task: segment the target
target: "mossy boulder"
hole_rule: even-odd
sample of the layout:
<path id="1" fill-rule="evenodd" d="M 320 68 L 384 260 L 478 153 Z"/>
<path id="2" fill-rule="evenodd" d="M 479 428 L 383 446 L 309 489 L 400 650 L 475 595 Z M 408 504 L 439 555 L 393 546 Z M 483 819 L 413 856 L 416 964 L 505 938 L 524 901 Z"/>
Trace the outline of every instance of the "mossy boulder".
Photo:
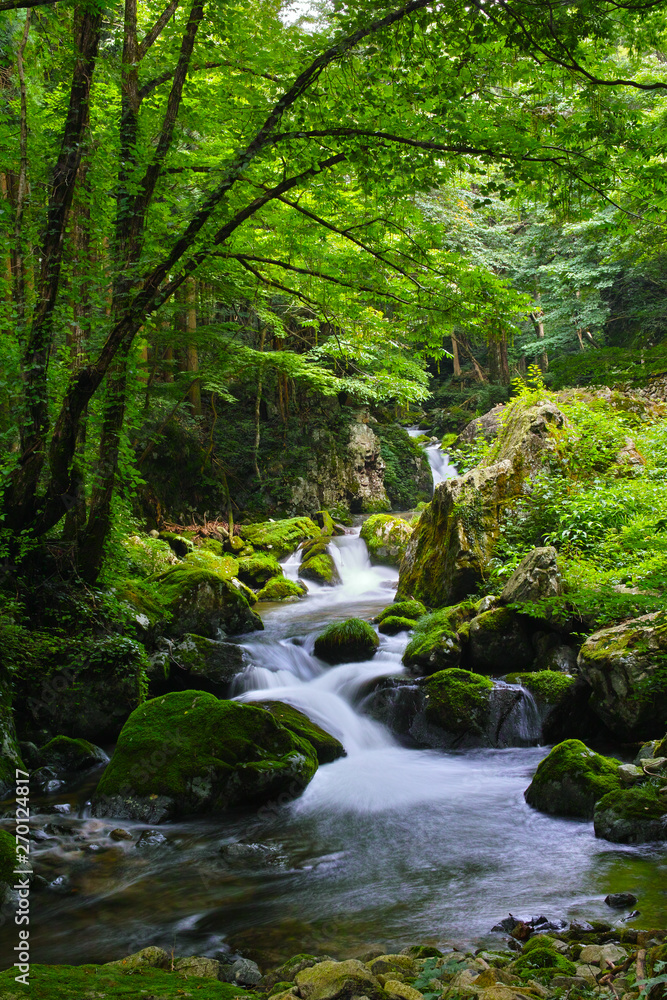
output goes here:
<path id="1" fill-rule="evenodd" d="M 308 517 L 296 517 L 288 519 L 241 526 L 240 530 L 242 538 L 250 543 L 254 548 L 269 551 L 278 559 L 282 559 L 290 555 L 305 539 L 317 537 L 321 532 L 320 527 Z"/>
<path id="2" fill-rule="evenodd" d="M 579 740 L 569 739 L 555 746 L 539 765 L 531 783 L 525 793 L 526 803 L 540 811 L 553 815 L 589 819 L 593 818 L 596 802 L 608 793 L 620 789 L 618 773 L 619 762 L 596 753 Z"/>
<path id="3" fill-rule="evenodd" d="M 319 764 L 329 763 L 347 754 L 342 743 L 316 723 L 311 720 L 307 715 L 292 706 L 280 701 L 264 701 L 259 703 L 254 703 L 267 710 L 286 728 L 298 736 L 306 740 L 314 747 Z"/>
<path id="4" fill-rule="evenodd" d="M 536 603 L 556 598 L 562 593 L 563 584 L 557 561 L 557 550 L 551 546 L 533 548 L 521 561 L 506 583 L 500 595 L 500 601 L 505 604 L 517 604 Z"/>
<path id="5" fill-rule="evenodd" d="M 332 557 L 326 549 L 322 550 L 318 547 L 308 552 L 299 566 L 299 577 L 312 581 L 321 585 L 334 586 L 341 584 L 340 575 Z"/>
<path id="6" fill-rule="evenodd" d="M 395 635 L 402 631 L 408 631 L 414 628 L 415 624 L 414 620 L 409 619 L 398 616 L 386 616 L 378 626 L 378 631 L 382 634 Z"/>
<path id="7" fill-rule="evenodd" d="M 159 540 L 167 543 L 174 553 L 181 559 L 194 549 L 194 544 L 192 539 L 183 534 L 169 531 L 164 531 L 159 534 Z"/>
<path id="8" fill-rule="evenodd" d="M 384 992 L 378 979 L 360 961 L 352 959 L 345 961 L 325 961 L 296 973 L 295 980 L 299 996 L 304 1000 L 350 1000 L 354 997 L 366 996 L 371 1000 L 386 1000 Z"/>
<path id="9" fill-rule="evenodd" d="M 281 576 L 271 578 L 267 582 L 257 594 L 257 598 L 258 602 L 275 602 L 284 601 L 288 602 L 300 599 L 306 595 L 308 591 L 306 586 Z"/>
<path id="10" fill-rule="evenodd" d="M 84 739 L 74 739 L 64 736 L 57 736 L 40 748 L 39 753 L 43 765 L 50 767 L 57 772 L 70 772 L 83 771 L 108 762 L 108 756 L 101 748 Z"/>
<path id="11" fill-rule="evenodd" d="M 471 601 L 467 601 L 420 617 L 414 626 L 415 632 L 404 653 L 403 662 L 410 674 L 414 676 L 426 676 L 448 668 L 460 666 L 466 636 L 461 634 L 461 628 L 475 615 L 476 607 Z"/>
<path id="12" fill-rule="evenodd" d="M 540 978 L 550 979 L 555 975 L 575 976 L 576 972 L 575 964 L 545 943 L 541 946 L 535 946 L 523 954 L 511 964 L 510 968 L 513 973 L 533 972 Z"/>
<path id="13" fill-rule="evenodd" d="M 352 618 L 341 622 L 332 623 L 317 636 L 314 646 L 314 654 L 328 663 L 335 664 L 368 660 L 376 653 L 380 640 L 370 624 L 358 618 Z"/>
<path id="14" fill-rule="evenodd" d="M 152 656 L 147 672 L 150 696 L 154 697 L 171 692 L 193 689 L 207 691 L 221 698 L 228 697 L 233 679 L 246 667 L 243 649 L 234 643 L 216 641 L 196 634 L 186 634 L 177 643 L 162 643 L 162 648 Z"/>
<path id="15" fill-rule="evenodd" d="M 365 542 L 367 546 L 371 563 L 398 567 L 405 552 L 406 547 L 413 531 L 412 526 L 406 521 L 394 515 L 386 514 L 374 514 L 366 520 L 362 526 L 360 536 Z"/>
<path id="16" fill-rule="evenodd" d="M 595 836 L 617 843 L 641 843 L 667 840 L 667 799 L 658 795 L 658 788 L 653 782 L 624 789 L 616 789 L 609 792 L 596 802 L 594 816 Z"/>
<path id="17" fill-rule="evenodd" d="M 166 540 L 145 535 L 132 535 L 123 539 L 122 544 L 127 560 L 129 576 L 147 577 L 165 571 L 171 566 L 179 563 L 179 558 Z"/>
<path id="18" fill-rule="evenodd" d="M 490 679 L 468 671 L 454 668 L 440 671 L 429 677 L 425 685 L 426 700 L 425 707 L 425 714 L 427 722 L 451 734 L 456 738 L 484 737 L 487 731 L 490 713 L 490 695 L 494 686 Z"/>
<path id="19" fill-rule="evenodd" d="M 649 614 L 614 627 L 602 629 L 588 637 L 581 647 L 578 659 L 579 670 L 593 690 L 590 706 L 615 736 L 625 740 L 649 739 L 662 730 L 667 719 L 667 611 Z"/>
<path id="20" fill-rule="evenodd" d="M 512 669 L 524 670 L 530 667 L 534 659 L 534 654 L 528 633 L 519 615 L 505 607 L 491 608 L 470 620 L 468 656 L 471 668 L 481 673 L 492 674 L 500 674 Z"/>
<path id="21" fill-rule="evenodd" d="M 164 696 L 147 702 L 134 712 L 123 728 L 111 761 L 98 785 L 93 798 L 93 813 L 98 816 L 116 816 L 154 822 L 181 815 L 218 813 L 235 806 L 257 806 L 279 796 L 295 797 L 306 787 L 317 769 L 317 757 L 311 745 L 281 725 L 271 713 L 255 706 L 220 700 L 205 692 L 185 691 Z"/>
<path id="22" fill-rule="evenodd" d="M 566 739 L 580 736 L 587 732 L 595 731 L 598 727 L 589 707 L 590 688 L 580 677 L 553 670 L 541 670 L 527 673 L 510 673 L 504 678 L 508 683 L 520 685 L 531 693 L 535 699 L 540 714 L 542 730 L 541 740 L 546 743 L 556 743 Z"/>
<path id="23" fill-rule="evenodd" d="M 251 609 L 247 595 L 255 596 L 238 581 L 227 579 L 212 571 L 183 564 L 173 568 L 156 578 L 162 599 L 171 617 L 169 628 L 172 635 L 177 636 L 191 633 L 214 639 L 226 634 L 243 633 L 264 628 L 261 619 Z"/>
<path id="24" fill-rule="evenodd" d="M 427 613 L 427 609 L 421 602 L 413 600 L 407 600 L 399 602 L 395 602 L 385 608 L 373 619 L 375 623 L 379 623 L 389 616 L 396 616 L 415 621 L 419 618 Z"/>
<path id="25" fill-rule="evenodd" d="M 209 570 L 226 579 L 231 580 L 238 576 L 239 561 L 236 557 L 226 553 L 218 554 L 208 547 L 199 546 L 187 554 L 183 561 L 185 565 Z"/>
<path id="26" fill-rule="evenodd" d="M 269 580 L 283 575 L 283 570 L 277 558 L 270 553 L 256 553 L 248 558 L 241 559 L 238 563 L 238 577 L 249 586 L 255 589 L 261 589 Z"/>
<path id="27" fill-rule="evenodd" d="M 4 829 L 0 829 L 0 903 L 1 903 L 8 888 L 14 884 L 16 877 L 13 872 L 17 867 L 16 838 Z"/>

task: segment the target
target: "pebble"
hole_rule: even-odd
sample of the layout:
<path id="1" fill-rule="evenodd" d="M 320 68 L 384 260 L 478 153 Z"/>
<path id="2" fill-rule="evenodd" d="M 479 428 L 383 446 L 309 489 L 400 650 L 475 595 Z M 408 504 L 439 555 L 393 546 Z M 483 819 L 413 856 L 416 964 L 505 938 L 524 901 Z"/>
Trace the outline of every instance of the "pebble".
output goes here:
<path id="1" fill-rule="evenodd" d="M 116 841 L 127 840 L 133 840 L 132 834 L 125 830 L 121 828 L 117 828 L 112 830 L 109 835 L 112 840 Z"/>

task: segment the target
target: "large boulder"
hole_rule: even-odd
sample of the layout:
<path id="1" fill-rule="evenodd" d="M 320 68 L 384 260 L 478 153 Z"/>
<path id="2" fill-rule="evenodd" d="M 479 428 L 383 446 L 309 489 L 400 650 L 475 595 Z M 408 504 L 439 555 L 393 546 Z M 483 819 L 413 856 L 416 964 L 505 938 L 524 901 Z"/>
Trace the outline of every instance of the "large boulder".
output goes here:
<path id="1" fill-rule="evenodd" d="M 304 540 L 318 536 L 320 532 L 319 526 L 308 517 L 295 517 L 289 519 L 246 525 L 240 528 L 242 538 L 251 543 L 254 548 L 268 551 L 278 559 L 283 559 L 292 553 Z"/>
<path id="2" fill-rule="evenodd" d="M 470 421 L 461 432 L 455 442 L 454 447 L 458 449 L 463 445 L 471 444 L 480 437 L 487 441 L 493 440 L 498 434 L 506 404 L 499 403 L 485 414 Z"/>
<path id="3" fill-rule="evenodd" d="M 179 642 L 162 642 L 161 647 L 151 658 L 147 672 L 149 687 L 149 694 L 153 697 L 173 691 L 194 689 L 207 691 L 221 698 L 228 697 L 233 679 L 245 669 L 246 661 L 242 647 L 233 643 L 218 641 L 194 634 L 185 634 Z"/>
<path id="4" fill-rule="evenodd" d="M 167 610 L 171 614 L 170 631 L 173 636 L 182 636 L 187 633 L 191 633 L 214 639 L 227 634 L 243 633 L 264 628 L 261 619 L 251 609 L 248 598 L 256 600 L 251 591 L 235 578 L 230 581 L 212 570 L 181 564 L 158 576 L 156 582 Z"/>
<path id="5" fill-rule="evenodd" d="M 302 547 L 302 560 L 299 566 L 299 577 L 326 586 L 335 586 L 341 584 L 341 578 L 330 551 L 331 537 L 322 535 L 315 539 L 304 543 Z"/>
<path id="6" fill-rule="evenodd" d="M 500 596 L 500 601 L 504 604 L 521 604 L 542 602 L 558 596 L 562 593 L 562 579 L 557 563 L 557 550 L 551 546 L 533 548 L 521 561 L 512 575 L 506 583 Z"/>
<path id="7" fill-rule="evenodd" d="M 293 798 L 305 788 L 317 770 L 317 758 L 312 745 L 279 724 L 271 713 L 255 706 L 220 700 L 204 691 L 185 691 L 154 699 L 140 706 L 123 727 L 114 754 L 95 791 L 92 807 L 94 815 L 137 819 L 154 823 L 180 815 L 217 813 L 236 806 L 256 806 L 282 796 Z"/>
<path id="8" fill-rule="evenodd" d="M 520 615 L 506 608 L 492 608 L 473 618 L 469 627 L 469 664 L 474 671 L 490 674 L 501 674 L 511 669 L 522 670 L 530 668 L 534 659 L 534 651 L 526 628 Z"/>
<path id="9" fill-rule="evenodd" d="M 596 803 L 594 815 L 595 836 L 617 843 L 639 843 L 667 840 L 667 797 L 659 795 L 658 789 L 652 784 L 646 784 L 609 792 Z"/>
<path id="10" fill-rule="evenodd" d="M 518 398 L 507 407 L 497 440 L 483 463 L 463 476 L 443 482 L 436 488 L 432 503 L 423 512 L 407 547 L 400 569 L 398 598 L 413 596 L 435 607 L 455 603 L 474 591 L 487 574 L 488 565 L 500 536 L 503 513 L 509 501 L 528 491 L 530 478 L 547 468 L 555 450 L 554 430 L 562 426 L 564 418 L 556 406 L 550 402 L 528 405 Z"/>
<path id="11" fill-rule="evenodd" d="M 490 679 L 469 671 L 453 668 L 434 674 L 424 682 L 425 702 L 423 721 L 417 717 L 411 728 L 411 735 L 424 745 L 442 748 L 498 747 L 525 744 L 509 720 L 522 699 L 521 692 L 515 689 L 496 687 Z"/>
<path id="12" fill-rule="evenodd" d="M 385 1000 L 385 994 L 379 981 L 364 964 L 357 960 L 352 959 L 345 961 L 325 961 L 298 972 L 294 978 L 301 1000 L 350 1000 L 354 997 L 366 996 L 370 1000 Z"/>
<path id="13" fill-rule="evenodd" d="M 414 626 L 415 632 L 407 646 L 403 656 L 403 662 L 410 674 L 414 676 L 427 676 L 451 667 L 458 667 L 461 662 L 466 633 L 461 627 L 475 615 L 476 605 L 467 601 L 455 606 L 442 609 L 419 618 Z"/>
<path id="14" fill-rule="evenodd" d="M 579 677 L 559 671 L 548 669 L 524 673 L 511 673 L 506 676 L 506 681 L 513 684 L 519 684 L 534 697 L 540 717 L 542 742 L 554 743 L 593 732 L 600 728 L 592 714 L 588 704 L 590 689 L 584 680 Z"/>
<path id="15" fill-rule="evenodd" d="M 316 638 L 314 646 L 315 655 L 326 662 L 332 664 L 363 661 L 371 659 L 375 654 L 379 645 L 379 639 L 371 625 L 357 617 L 340 622 L 333 623 L 325 628 Z"/>
<path id="16" fill-rule="evenodd" d="M 400 563 L 413 530 L 410 524 L 405 520 L 394 515 L 384 514 L 375 514 L 368 518 L 362 526 L 360 536 L 365 542 L 367 546 L 371 563 L 398 567 Z"/>
<path id="17" fill-rule="evenodd" d="M 280 701 L 263 701 L 254 703 L 270 712 L 279 722 L 283 726 L 312 745 L 315 750 L 319 764 L 328 763 L 346 755 L 345 748 L 339 740 L 310 719 L 307 715 L 290 705 Z"/>
<path id="18" fill-rule="evenodd" d="M 581 647 L 578 659 L 579 670 L 593 690 L 591 707 L 615 736 L 625 740 L 649 739 L 658 731 L 663 730 L 667 715 L 667 612 L 655 612 L 614 627 L 602 629 L 588 637 Z"/>
<path id="19" fill-rule="evenodd" d="M 108 762 L 109 758 L 101 748 L 84 739 L 74 739 L 64 736 L 57 736 L 40 748 L 38 752 L 41 766 L 46 766 L 59 773 L 81 772 Z"/>
<path id="20" fill-rule="evenodd" d="M 569 739 L 557 745 L 540 763 L 531 783 L 525 793 L 526 802 L 538 810 L 552 815 L 592 819 L 596 802 L 608 793 L 618 790 L 621 786 L 618 774 L 619 762 L 596 753 L 578 739 Z"/>

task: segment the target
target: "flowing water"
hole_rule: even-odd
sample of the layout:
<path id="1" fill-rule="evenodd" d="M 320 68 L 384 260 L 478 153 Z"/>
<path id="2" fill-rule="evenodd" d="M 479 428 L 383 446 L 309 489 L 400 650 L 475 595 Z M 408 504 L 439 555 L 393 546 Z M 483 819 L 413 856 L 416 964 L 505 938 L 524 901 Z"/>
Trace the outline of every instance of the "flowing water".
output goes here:
<path id="1" fill-rule="evenodd" d="M 440 483 L 447 479 L 456 477 L 458 473 L 454 465 L 450 464 L 448 454 L 442 451 L 441 444 L 437 442 L 423 447 L 430 466 L 432 475 L 434 488 Z M 418 426 L 407 428 L 408 435 L 414 438 L 419 436 L 424 433 Z"/>
<path id="2" fill-rule="evenodd" d="M 527 808 L 522 795 L 545 747 L 448 753 L 401 746 L 384 727 L 360 713 L 358 703 L 375 678 L 400 674 L 405 637 L 381 637 L 381 648 L 370 662 L 327 667 L 312 656 L 313 638 L 327 623 L 354 615 L 369 618 L 391 601 L 397 574 L 392 569 L 371 567 L 358 533 L 336 539 L 334 552 L 343 583 L 336 588 L 311 588 L 308 598 L 296 604 L 264 606 L 265 631 L 243 639 L 251 663 L 238 681 L 237 696 L 243 700 L 282 699 L 305 711 L 343 741 L 348 756 L 321 767 L 299 800 L 273 803 L 256 813 L 164 824 L 147 843 L 144 824 L 86 818 L 85 801 L 96 779 L 68 795 L 55 795 L 33 802 L 34 861 L 52 887 L 33 894 L 31 941 L 34 961 L 79 963 L 111 960 L 152 943 L 182 954 L 224 955 L 235 949 L 272 963 L 304 950 L 343 956 L 362 953 L 370 942 L 379 942 L 390 950 L 423 940 L 466 942 L 488 938 L 491 926 L 509 912 L 563 918 L 611 918 L 602 898 L 608 891 L 632 890 L 640 897 L 641 925 L 664 923 L 664 886 L 667 882 L 667 856 L 663 847 L 623 848 L 595 840 L 591 824 L 550 818 Z M 7 919 L 0 931 L 0 955 L 10 956 L 15 927 Z M 132 833 L 132 840 L 114 842 L 109 835 L 115 825 Z M 295 572 L 294 558 L 284 568 Z"/>

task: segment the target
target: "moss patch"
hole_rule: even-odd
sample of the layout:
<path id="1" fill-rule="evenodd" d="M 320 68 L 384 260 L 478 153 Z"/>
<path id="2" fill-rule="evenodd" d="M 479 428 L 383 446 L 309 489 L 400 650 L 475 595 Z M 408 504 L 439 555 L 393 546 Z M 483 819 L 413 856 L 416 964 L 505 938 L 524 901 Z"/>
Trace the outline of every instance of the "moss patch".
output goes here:
<path id="1" fill-rule="evenodd" d="M 181 973 L 146 967 L 133 969 L 131 973 L 124 972 L 116 967 L 87 965 L 75 966 L 49 966 L 31 964 L 29 990 L 14 981 L 16 969 L 9 969 L 0 974 L 0 1000 L 18 997 L 28 994 L 35 1000 L 81 1000 L 85 997 L 102 997 L 106 1000 L 116 1000 L 151 996 L 163 1000 L 185 1000 L 188 996 L 202 1000 L 231 1000 L 236 997 L 249 997 L 254 996 L 231 984 L 197 977 L 187 977 Z"/>
<path id="2" fill-rule="evenodd" d="M 539 978 L 549 978 L 556 974 L 571 976 L 576 975 L 576 965 L 557 952 L 543 945 L 532 949 L 513 962 L 511 968 L 513 972 L 520 973 L 527 971 L 548 974 Z"/>
<path id="3" fill-rule="evenodd" d="M 489 678 L 461 669 L 454 668 L 441 671 L 428 678 L 425 687 L 427 697 L 425 713 L 429 722 L 457 735 L 462 735 L 470 731 L 483 731 L 489 707 L 489 695 L 494 685 Z"/>
<path id="4" fill-rule="evenodd" d="M 284 558 L 292 553 L 302 541 L 308 538 L 313 538 L 320 534 L 320 527 L 308 517 L 298 517 L 289 519 L 242 526 L 240 530 L 242 538 L 251 543 L 255 549 L 269 550 L 279 559 Z"/>
<path id="5" fill-rule="evenodd" d="M 213 570 L 181 564 L 156 578 L 155 582 L 171 616 L 171 630 L 173 634 L 194 633 L 217 639 L 219 630 L 229 633 L 250 631 L 263 628 L 261 621 L 250 609 L 248 597 L 253 602 L 256 598 L 252 591 L 236 580 L 230 580 Z"/>
<path id="6" fill-rule="evenodd" d="M 271 578 L 257 594 L 257 601 L 280 601 L 297 599 L 305 596 L 307 592 L 307 588 L 303 585 L 282 576 Z"/>
<path id="7" fill-rule="evenodd" d="M 39 749 L 40 754 L 46 764 L 57 769 L 72 770 L 84 770 L 102 762 L 106 760 L 106 755 L 95 745 L 85 739 L 74 739 L 64 736 L 57 736 Z"/>
<path id="8" fill-rule="evenodd" d="M 362 526 L 360 536 L 367 546 L 371 562 L 375 564 L 382 564 L 398 567 L 404 554 L 406 546 L 412 535 L 413 527 L 406 521 L 390 514 L 375 514 L 367 519 Z"/>
<path id="9" fill-rule="evenodd" d="M 332 557 L 327 551 L 323 551 L 313 555 L 308 554 L 307 558 L 303 560 L 299 568 L 299 576 L 317 583 L 331 586 L 339 584 L 341 582 L 339 574 Z"/>
<path id="10" fill-rule="evenodd" d="M 229 554 L 218 555 L 209 548 L 200 547 L 187 554 L 184 560 L 185 565 L 193 566 L 212 571 L 225 579 L 231 579 L 239 575 L 239 560 Z"/>
<path id="11" fill-rule="evenodd" d="M 531 692 L 536 698 L 549 704 L 555 704 L 576 686 L 576 680 L 573 676 L 556 671 L 547 670 L 524 673 L 512 673 L 507 675 L 507 681 L 512 684 L 519 684 Z"/>
<path id="12" fill-rule="evenodd" d="M 527 803 L 540 811 L 555 815 L 577 817 L 591 819 L 593 815 L 596 801 L 609 792 L 621 788 L 618 773 L 619 762 L 595 753 L 579 740 L 571 739 L 558 744 L 539 765 L 525 796 Z"/>
<path id="13" fill-rule="evenodd" d="M 476 606 L 472 601 L 465 601 L 460 604 L 445 608 L 419 618 L 414 626 L 415 632 L 404 653 L 403 662 L 412 673 L 425 675 L 456 666 L 460 663 L 462 648 L 460 629 L 475 614 Z"/>
<path id="14" fill-rule="evenodd" d="M 280 723 L 296 735 L 306 740 L 314 747 L 319 764 L 329 763 L 345 755 L 345 749 L 341 742 L 309 718 L 306 714 L 287 704 L 279 701 L 273 702 L 267 701 L 259 703 L 254 703 L 269 711 Z"/>
<path id="15" fill-rule="evenodd" d="M 398 616 L 386 616 L 378 626 L 378 631 L 382 634 L 394 635 L 402 631 L 407 631 L 413 629 L 415 624 L 414 620 L 409 619 Z"/>
<path id="16" fill-rule="evenodd" d="M 612 790 L 602 797 L 595 805 L 594 823 L 596 836 L 618 843 L 641 843 L 656 840 L 667 840 L 667 801 L 659 798 L 657 785 L 650 783 L 626 788 Z"/>
<path id="17" fill-rule="evenodd" d="M 237 574 L 244 583 L 256 589 L 260 588 L 272 578 L 283 576 L 283 570 L 277 558 L 270 553 L 255 553 L 250 557 L 239 560 Z"/>
<path id="18" fill-rule="evenodd" d="M 379 645 L 379 639 L 371 625 L 358 618 L 352 618 L 345 621 L 329 625 L 315 640 L 314 651 L 315 655 L 331 664 L 359 661 L 369 659 L 374 655 Z"/>
<path id="19" fill-rule="evenodd" d="M 374 620 L 377 624 L 381 622 L 387 617 L 392 616 L 402 617 L 414 621 L 427 614 L 427 609 L 420 601 L 412 600 L 405 600 L 407 601 L 396 602 L 382 610 Z"/>
<path id="20" fill-rule="evenodd" d="M 17 868 L 16 849 L 16 838 L 3 829 L 0 829 L 0 883 L 10 884 L 14 884 L 15 877 L 12 872 Z"/>

